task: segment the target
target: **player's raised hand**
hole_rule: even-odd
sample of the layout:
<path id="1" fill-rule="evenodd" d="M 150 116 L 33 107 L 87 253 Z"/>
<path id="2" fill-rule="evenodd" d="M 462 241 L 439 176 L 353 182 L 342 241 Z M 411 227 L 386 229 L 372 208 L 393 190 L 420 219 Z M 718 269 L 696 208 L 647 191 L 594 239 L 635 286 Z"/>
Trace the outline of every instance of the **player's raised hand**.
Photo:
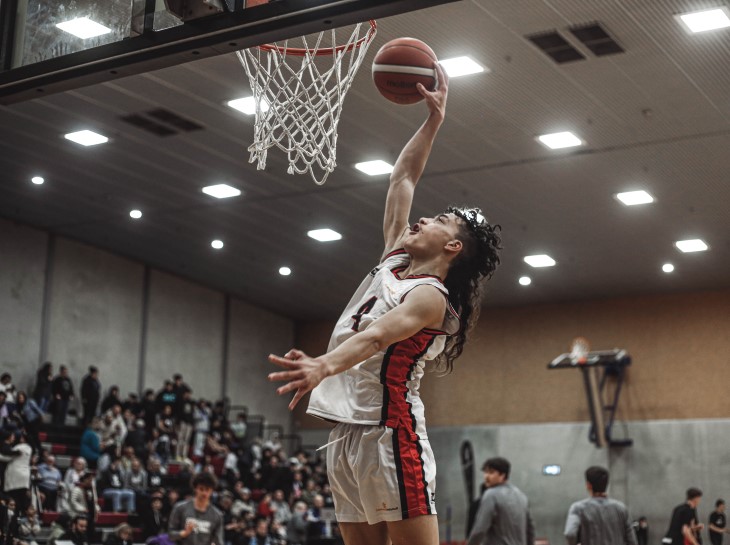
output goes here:
<path id="1" fill-rule="evenodd" d="M 434 91 L 429 91 L 420 83 L 416 84 L 417 89 L 424 98 L 431 114 L 438 114 L 442 119 L 445 115 L 445 110 L 448 92 L 449 81 L 446 73 L 438 62 L 434 62 L 434 68 L 437 74 L 437 85 Z"/>
<path id="2" fill-rule="evenodd" d="M 269 361 L 287 370 L 268 374 L 269 380 L 287 382 L 277 389 L 277 394 L 282 395 L 295 390 L 295 394 L 289 405 L 290 411 L 294 408 L 304 395 L 316 387 L 327 375 L 325 364 L 315 358 L 310 357 L 300 350 L 292 349 L 283 356 L 269 355 Z"/>

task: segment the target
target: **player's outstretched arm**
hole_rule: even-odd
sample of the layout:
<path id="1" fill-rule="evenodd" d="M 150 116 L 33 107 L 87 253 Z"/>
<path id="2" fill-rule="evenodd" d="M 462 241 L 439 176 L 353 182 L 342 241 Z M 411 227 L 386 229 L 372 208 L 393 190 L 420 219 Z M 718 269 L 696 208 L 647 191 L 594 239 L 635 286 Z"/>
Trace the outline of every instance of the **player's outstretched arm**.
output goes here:
<path id="1" fill-rule="evenodd" d="M 448 77 L 439 64 L 435 63 L 439 83 L 437 89 L 432 92 L 427 91 L 421 84 L 417 84 L 418 91 L 424 96 L 429 112 L 428 118 L 404 147 L 397 160 L 390 178 L 390 184 L 386 200 L 383 228 L 384 232 L 385 250 L 383 256 L 396 248 L 407 227 L 415 187 L 423 172 L 437 133 L 444 119 L 448 90 Z"/>
<path id="2" fill-rule="evenodd" d="M 331 352 L 315 358 L 311 357 L 299 350 L 293 349 L 282 357 L 270 354 L 269 361 L 287 370 L 269 373 L 268 380 L 287 382 L 276 390 L 280 395 L 295 391 L 295 395 L 289 405 L 289 410 L 293 409 L 302 397 L 317 386 L 326 377 L 340 373 L 363 361 L 394 343 L 410 337 L 424 328 L 439 327 L 442 322 L 446 308 L 446 300 L 441 292 L 432 286 L 422 285 L 411 290 L 404 302 L 388 312 L 371 324 L 368 328 L 353 335 Z"/>

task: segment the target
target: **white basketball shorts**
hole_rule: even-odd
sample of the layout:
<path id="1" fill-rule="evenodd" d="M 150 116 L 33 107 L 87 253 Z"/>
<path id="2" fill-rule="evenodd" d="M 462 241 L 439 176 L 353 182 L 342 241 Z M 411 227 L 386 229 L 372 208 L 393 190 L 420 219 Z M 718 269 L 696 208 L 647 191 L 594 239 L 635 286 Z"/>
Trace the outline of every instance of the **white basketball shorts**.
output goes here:
<path id="1" fill-rule="evenodd" d="M 395 429 L 387 427 L 338 423 L 330 434 L 330 444 L 327 450 L 327 469 L 334 500 L 337 520 L 341 522 L 365 522 L 372 524 L 384 521 L 396 521 L 423 515 L 436 514 L 435 503 L 435 484 L 436 470 L 434 457 L 428 440 L 419 438 L 415 433 L 403 427 Z"/>

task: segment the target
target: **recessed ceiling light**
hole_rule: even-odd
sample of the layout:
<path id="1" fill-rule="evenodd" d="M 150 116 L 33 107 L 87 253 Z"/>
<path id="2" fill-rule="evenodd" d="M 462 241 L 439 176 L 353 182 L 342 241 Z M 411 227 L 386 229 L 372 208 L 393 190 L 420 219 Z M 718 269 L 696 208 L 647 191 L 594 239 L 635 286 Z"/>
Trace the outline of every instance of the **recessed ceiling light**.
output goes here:
<path id="1" fill-rule="evenodd" d="M 35 176 L 31 178 L 31 182 L 36 185 L 42 185 L 44 182 L 45 181 L 43 177 L 39 176 Z"/>
<path id="2" fill-rule="evenodd" d="M 202 188 L 202 192 L 206 194 L 214 197 L 219 199 L 235 197 L 241 195 L 241 191 L 234 187 L 230 186 L 226 184 L 217 184 Z"/>
<path id="3" fill-rule="evenodd" d="M 256 112 L 256 104 L 253 95 L 248 97 L 245 97 L 231 100 L 227 102 L 228 106 L 242 112 L 247 115 L 254 115 Z M 269 108 L 269 104 L 266 98 L 262 97 L 260 103 L 262 112 L 266 112 Z"/>
<path id="4" fill-rule="evenodd" d="M 454 78 L 458 77 L 486 71 L 490 71 L 469 57 L 466 56 L 451 58 L 438 61 L 450 78 Z"/>
<path id="5" fill-rule="evenodd" d="M 549 256 L 544 254 L 534 255 L 524 257 L 524 261 L 529 265 L 536 268 L 541 267 L 550 267 L 556 264 L 555 260 Z"/>
<path id="6" fill-rule="evenodd" d="M 730 12 L 727 7 L 722 6 L 717 8 L 684 14 L 676 16 L 685 28 L 692 33 L 696 33 L 725 28 L 730 26 Z"/>
<path id="7" fill-rule="evenodd" d="M 63 135 L 65 138 L 79 144 L 86 146 L 92 146 L 108 142 L 108 138 L 102 135 L 89 130 L 83 130 Z"/>
<path id="8" fill-rule="evenodd" d="M 290 275 L 292 271 L 291 270 L 289 267 L 284 266 L 279 268 L 279 274 L 283 276 L 288 276 Z"/>
<path id="9" fill-rule="evenodd" d="M 328 228 L 324 228 L 322 229 L 311 230 L 306 234 L 310 237 L 321 242 L 334 241 L 342 239 L 342 235 L 335 231 Z"/>
<path id="10" fill-rule="evenodd" d="M 670 273 L 674 271 L 675 269 L 674 265 L 670 263 L 665 263 L 662 267 L 663 272 L 668 273 Z"/>
<path id="11" fill-rule="evenodd" d="M 211 242 L 211 246 L 215 249 L 222 249 L 224 245 L 224 244 L 221 240 L 217 239 L 216 239 Z"/>
<path id="12" fill-rule="evenodd" d="M 676 247 L 681 251 L 686 253 L 693 252 L 705 251 L 709 248 L 706 243 L 700 239 L 691 239 L 689 240 L 684 240 L 675 242 Z"/>
<path id="13" fill-rule="evenodd" d="M 371 176 L 390 174 L 393 170 L 393 165 L 381 160 L 374 160 L 372 161 L 363 162 L 355 164 L 355 168 Z"/>
<path id="14" fill-rule="evenodd" d="M 86 17 L 82 17 L 56 24 L 57 27 L 62 30 L 83 39 L 90 38 L 105 34 L 110 33 L 111 29 L 96 22 Z"/>
<path id="15" fill-rule="evenodd" d="M 519 278 L 519 284 L 523 286 L 527 286 L 531 284 L 531 278 L 527 276 L 523 276 Z"/>
<path id="16" fill-rule="evenodd" d="M 654 197 L 647 192 L 643 190 L 638 190 L 636 191 L 624 192 L 616 194 L 615 197 L 625 205 L 627 206 L 631 206 L 650 203 L 654 202 Z"/>
<path id="17" fill-rule="evenodd" d="M 137 209 L 134 209 L 129 212 L 129 216 L 134 219 L 140 219 L 142 216 L 143 215 L 141 211 Z"/>
<path id="18" fill-rule="evenodd" d="M 539 136 L 538 139 L 542 144 L 551 149 L 558 149 L 579 146 L 583 145 L 583 141 L 571 132 L 566 131 L 564 132 L 547 134 Z"/>

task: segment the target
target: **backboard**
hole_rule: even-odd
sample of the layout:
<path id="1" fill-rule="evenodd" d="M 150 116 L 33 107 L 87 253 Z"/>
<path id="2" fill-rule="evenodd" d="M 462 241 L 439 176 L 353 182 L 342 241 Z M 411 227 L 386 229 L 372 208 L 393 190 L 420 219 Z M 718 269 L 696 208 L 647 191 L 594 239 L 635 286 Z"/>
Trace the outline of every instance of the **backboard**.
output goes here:
<path id="1" fill-rule="evenodd" d="M 458 0 L 78 0 L 52 0 L 44 3 L 27 0 L 3 0 L 0 4 L 0 103 L 13 103 L 57 92 L 179 64 L 371 19 L 378 19 Z"/>

